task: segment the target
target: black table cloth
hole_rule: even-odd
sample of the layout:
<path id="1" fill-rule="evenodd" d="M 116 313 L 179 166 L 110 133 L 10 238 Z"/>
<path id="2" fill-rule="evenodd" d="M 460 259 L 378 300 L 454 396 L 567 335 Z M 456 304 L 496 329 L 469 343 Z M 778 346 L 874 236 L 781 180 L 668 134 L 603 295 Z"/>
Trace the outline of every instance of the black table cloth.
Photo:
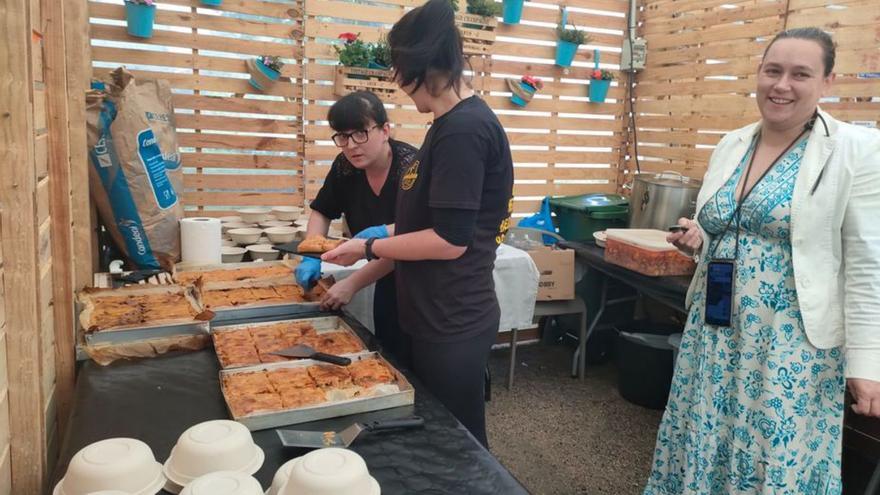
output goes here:
<path id="1" fill-rule="evenodd" d="M 142 440 L 150 446 L 159 462 L 165 461 L 180 434 L 189 427 L 202 421 L 229 418 L 219 387 L 219 365 L 212 349 L 197 352 L 181 353 L 136 361 L 120 362 L 103 368 L 90 361 L 84 364 L 78 376 L 73 413 L 52 483 L 62 477 L 72 456 L 88 444 L 110 437 L 130 437 Z M 496 494 L 513 495 L 527 492 L 518 482 L 488 451 L 483 448 L 440 402 L 429 394 L 409 373 L 403 370 L 416 390 L 414 405 L 297 425 L 290 428 L 320 431 L 341 429 L 355 422 L 419 415 L 425 419 L 425 429 L 367 433 L 349 447 L 364 458 L 372 476 L 376 478 L 385 494 Z M 284 449 L 274 429 L 254 432 L 255 442 L 266 452 L 265 462 L 255 476 L 267 490 L 276 471 L 286 460 L 306 454 L 309 449 Z"/>

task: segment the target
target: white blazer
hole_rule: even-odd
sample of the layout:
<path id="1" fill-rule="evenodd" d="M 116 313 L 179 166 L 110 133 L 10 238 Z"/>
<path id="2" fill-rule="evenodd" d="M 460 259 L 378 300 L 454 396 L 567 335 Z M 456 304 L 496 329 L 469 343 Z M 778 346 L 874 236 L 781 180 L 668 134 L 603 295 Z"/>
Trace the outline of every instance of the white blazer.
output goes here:
<path id="1" fill-rule="evenodd" d="M 880 132 L 838 121 L 820 110 L 827 127 L 818 118 L 809 138 L 794 187 L 791 211 L 791 238 L 795 285 L 807 337 L 815 347 L 824 349 L 844 345 L 847 378 L 862 378 L 880 381 Z M 713 152 L 696 205 L 697 213 L 732 175 L 749 147 L 760 123 L 755 123 L 727 134 Z M 686 303 L 690 307 L 695 287 L 705 285 L 705 280 L 697 275 L 691 282 Z M 710 238 L 703 229 L 702 263 L 706 262 Z"/>

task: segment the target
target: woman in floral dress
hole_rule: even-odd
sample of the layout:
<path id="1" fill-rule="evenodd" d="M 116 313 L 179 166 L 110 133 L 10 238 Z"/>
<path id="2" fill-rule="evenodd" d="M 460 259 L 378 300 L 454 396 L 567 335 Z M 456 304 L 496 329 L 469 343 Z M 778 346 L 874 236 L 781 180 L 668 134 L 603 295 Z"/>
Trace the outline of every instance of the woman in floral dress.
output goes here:
<path id="1" fill-rule="evenodd" d="M 880 417 L 880 279 L 880 133 L 840 122 L 818 109 L 818 102 L 833 82 L 834 46 L 829 36 L 818 29 L 806 28 L 782 32 L 769 44 L 757 74 L 757 102 L 763 120 L 724 136 L 713 154 L 698 201 L 696 221 L 681 219 L 686 232 L 671 234 L 669 240 L 683 251 L 696 254 L 700 264 L 689 292 L 690 309 L 668 403 L 657 437 L 654 461 L 644 495 L 717 494 L 837 495 L 841 493 L 841 441 L 846 385 L 854 395 L 856 412 Z M 707 266 L 712 260 L 731 260 L 735 276 L 729 326 L 705 323 Z"/>

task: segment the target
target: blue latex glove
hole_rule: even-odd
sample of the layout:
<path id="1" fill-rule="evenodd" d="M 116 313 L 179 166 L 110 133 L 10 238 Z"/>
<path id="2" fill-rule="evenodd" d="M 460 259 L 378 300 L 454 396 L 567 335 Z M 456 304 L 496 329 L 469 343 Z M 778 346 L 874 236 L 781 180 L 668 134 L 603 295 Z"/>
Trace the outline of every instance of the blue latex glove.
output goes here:
<path id="1" fill-rule="evenodd" d="M 386 225 L 379 225 L 375 226 L 369 227 L 354 235 L 354 238 L 359 239 L 364 239 L 375 238 L 380 239 L 389 237 L 389 233 L 387 229 Z"/>
<path id="2" fill-rule="evenodd" d="M 320 277 L 321 265 L 321 261 L 314 258 L 304 257 L 295 270 L 295 277 L 298 284 L 305 289 L 309 289 Z"/>

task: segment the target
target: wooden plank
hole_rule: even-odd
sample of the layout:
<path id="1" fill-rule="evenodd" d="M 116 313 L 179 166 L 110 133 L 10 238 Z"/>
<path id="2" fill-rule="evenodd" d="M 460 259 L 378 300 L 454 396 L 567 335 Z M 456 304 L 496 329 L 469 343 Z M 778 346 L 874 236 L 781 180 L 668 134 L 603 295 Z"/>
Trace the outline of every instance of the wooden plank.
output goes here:
<path id="1" fill-rule="evenodd" d="M 693 95 L 697 96 L 738 93 L 750 93 L 756 91 L 756 77 L 728 81 L 722 80 L 704 80 L 688 82 L 678 82 L 672 83 L 656 81 L 639 82 L 636 91 L 637 97 L 641 100 L 649 97 L 666 96 L 673 92 L 677 95 Z"/>
<path id="2" fill-rule="evenodd" d="M 786 4 L 781 2 L 753 7 L 740 7 L 733 9 L 725 9 L 718 11 L 698 12 L 661 22 L 646 23 L 643 34 L 647 36 L 659 34 L 674 33 L 682 30 L 703 28 L 707 26 L 715 26 L 745 21 L 750 21 L 783 15 L 786 10 Z"/>
<path id="3" fill-rule="evenodd" d="M 72 258 L 77 261 L 72 264 L 74 287 L 77 290 L 91 284 L 93 269 L 97 251 L 92 249 L 92 218 L 88 187 L 89 186 L 86 130 L 84 125 L 69 125 L 68 132 L 69 178 L 72 232 Z M 85 122 L 85 93 L 89 86 L 91 74 L 91 59 L 88 26 L 87 0 L 64 0 L 63 5 L 63 33 L 65 48 L 68 122 Z M 65 402 L 61 411 L 66 411 L 68 407 Z"/>
<path id="4" fill-rule="evenodd" d="M 36 190 L 36 222 L 38 226 L 42 225 L 49 219 L 49 194 L 50 196 L 49 185 L 50 181 L 48 176 L 37 183 Z"/>
<path id="5" fill-rule="evenodd" d="M 300 122 L 288 120 L 243 118 L 197 114 L 177 114 L 175 118 L 176 128 L 208 130 L 225 131 L 254 132 L 281 134 L 294 134 L 300 132 Z"/>
<path id="6" fill-rule="evenodd" d="M 184 109 L 241 113 L 285 115 L 292 115 L 296 116 L 300 114 L 301 104 L 289 101 L 265 100 L 250 98 L 226 97 L 219 97 L 200 95 L 173 94 L 174 107 L 179 110 Z"/>
<path id="7" fill-rule="evenodd" d="M 655 116 L 639 115 L 637 119 L 637 125 L 641 128 L 666 129 L 687 129 L 721 131 L 727 131 L 739 128 L 755 121 L 754 118 L 747 116 L 731 116 L 697 115 Z"/>
<path id="8" fill-rule="evenodd" d="M 880 22 L 880 4 L 873 2 L 862 4 L 855 4 L 843 9 L 830 10 L 824 7 L 805 9 L 793 13 L 789 16 L 794 26 L 806 26 L 827 27 L 835 29 L 862 26 L 868 31 L 873 31 Z"/>
<path id="9" fill-rule="evenodd" d="M 230 12 L 261 16 L 273 17 L 281 19 L 294 18 L 298 18 L 302 15 L 300 9 L 295 5 L 289 3 L 271 2 L 256 0 L 224 0 L 220 9 L 225 12 Z M 203 8 L 211 8 L 201 4 L 198 0 L 164 0 L 164 3 Z"/>
<path id="10" fill-rule="evenodd" d="M 362 21 L 392 24 L 400 18 L 402 11 L 398 8 L 386 8 L 374 6 L 354 4 L 346 2 L 342 2 L 323 0 L 305 0 L 305 14 L 308 16 L 341 18 Z"/>
<path id="11" fill-rule="evenodd" d="M 755 40 L 740 40 L 735 42 L 709 43 L 694 47 L 694 46 L 653 51 L 647 59 L 646 67 L 650 68 L 677 63 L 688 63 L 692 64 L 699 60 L 703 61 L 709 59 L 719 60 L 740 59 L 750 57 L 756 57 L 762 55 L 768 40 L 759 41 Z"/>
<path id="12" fill-rule="evenodd" d="M 789 0 L 789 11 L 796 11 L 816 7 L 826 7 L 831 3 L 827 0 Z M 874 0 L 834 0 L 833 5 L 867 5 L 869 4 Z"/>
<path id="13" fill-rule="evenodd" d="M 283 169 L 290 170 L 302 168 L 302 157 L 279 157 L 256 155 L 238 155 L 203 153 L 182 153 L 182 163 L 184 167 L 192 167 L 201 168 L 205 167 L 218 168 L 251 169 Z"/>
<path id="14" fill-rule="evenodd" d="M 179 145 L 183 147 L 209 148 L 216 149 L 235 149 L 269 151 L 283 151 L 294 152 L 300 150 L 300 141 L 295 139 L 288 139 L 269 137 L 258 137 L 221 134 L 197 133 L 178 133 Z"/>
<path id="15" fill-rule="evenodd" d="M 0 454 L 0 493 L 5 494 L 14 495 L 12 488 L 11 450 L 9 444 L 0 444 L 0 449 L 2 449 L 2 454 Z M 4 404 L 6 404 L 7 400 L 4 400 Z"/>
<path id="16" fill-rule="evenodd" d="M 271 193 L 249 192 L 223 193 L 224 192 L 184 192 L 182 196 L 184 204 L 191 206 L 203 206 L 207 205 L 244 207 L 251 206 L 272 206 L 298 204 L 302 204 L 302 195 L 298 193 Z"/>
<path id="17" fill-rule="evenodd" d="M 772 36 L 782 28 L 782 19 L 769 18 L 756 21 L 750 24 L 743 25 L 723 26 L 699 31 L 678 33 L 651 37 L 651 50 L 696 44 L 709 42 L 745 40 L 760 37 Z"/>
<path id="18" fill-rule="evenodd" d="M 40 353 L 38 332 L 39 320 L 35 288 L 37 284 L 35 206 L 34 130 L 33 83 L 29 76 L 31 27 L 26 0 L 10 0 L 0 4 L 0 60 L 4 60 L 4 84 L 0 85 L 0 108 L 4 108 L 4 118 L 0 119 L 0 133 L 5 145 L 0 148 L 0 163 L 4 163 L 4 173 L 0 175 L 0 194 L 5 204 L 16 207 L 0 209 L 0 242 L 4 254 L 17 253 L 5 258 L 3 279 L 6 294 L 16 294 L 5 299 L 7 315 L 7 345 L 9 364 L 10 440 L 12 467 L 12 486 L 15 493 L 42 494 L 45 469 L 43 418 L 40 391 Z"/>
<path id="19" fill-rule="evenodd" d="M 7 340 L 5 330 L 0 333 L 0 367 L 0 395 L 2 398 L 2 404 L 0 404 L 0 445 L 6 445 L 9 441 L 9 414 L 7 398 L 8 380 L 8 372 L 7 367 L 8 363 Z"/>
<path id="20" fill-rule="evenodd" d="M 301 176 L 274 174 L 270 175 L 262 174 L 258 175 L 218 174 L 184 174 L 184 184 L 187 189 L 205 189 L 253 190 L 257 189 L 268 190 L 274 190 L 298 188 L 302 188 L 302 180 Z"/>
<path id="21" fill-rule="evenodd" d="M 639 143 L 658 143 L 674 145 L 716 145 L 724 134 L 712 134 L 688 132 L 668 132 L 646 131 L 638 131 Z"/>
<path id="22" fill-rule="evenodd" d="M 639 77 L 643 79 L 660 80 L 694 79 L 712 76 L 751 76 L 756 75 L 760 61 L 756 59 L 737 59 L 727 63 L 707 64 L 687 64 L 664 67 L 646 68 Z"/>
<path id="23" fill-rule="evenodd" d="M 49 138 L 47 134 L 43 134 L 35 137 L 34 144 L 35 175 L 37 180 L 45 178 L 48 174 L 48 146 Z"/>
<path id="24" fill-rule="evenodd" d="M 43 84 L 38 84 L 39 89 L 35 88 L 33 92 L 33 107 L 34 119 L 33 124 L 35 133 L 40 134 L 44 133 L 47 124 L 46 101 L 46 93 Z"/>
<path id="25" fill-rule="evenodd" d="M 131 73 L 138 77 L 154 79 L 163 79 L 169 81 L 173 89 L 180 89 L 225 92 L 234 93 L 238 95 L 249 94 L 263 94 L 293 98 L 301 98 L 301 86 L 282 80 L 263 92 L 259 92 L 250 85 L 247 79 L 241 79 L 225 77 L 217 77 L 201 74 L 182 74 L 153 71 L 145 71 L 130 69 Z M 105 80 L 113 69 L 97 68 L 94 71 L 95 77 Z"/>
<path id="26" fill-rule="evenodd" d="M 698 98 L 685 97 L 673 100 L 640 100 L 638 106 L 639 112 L 652 113 L 670 113 L 674 114 L 693 113 L 702 113 L 710 115 L 724 115 L 740 117 L 745 116 L 753 116 L 757 117 L 758 111 L 753 99 L 741 96 L 715 96 Z"/>

